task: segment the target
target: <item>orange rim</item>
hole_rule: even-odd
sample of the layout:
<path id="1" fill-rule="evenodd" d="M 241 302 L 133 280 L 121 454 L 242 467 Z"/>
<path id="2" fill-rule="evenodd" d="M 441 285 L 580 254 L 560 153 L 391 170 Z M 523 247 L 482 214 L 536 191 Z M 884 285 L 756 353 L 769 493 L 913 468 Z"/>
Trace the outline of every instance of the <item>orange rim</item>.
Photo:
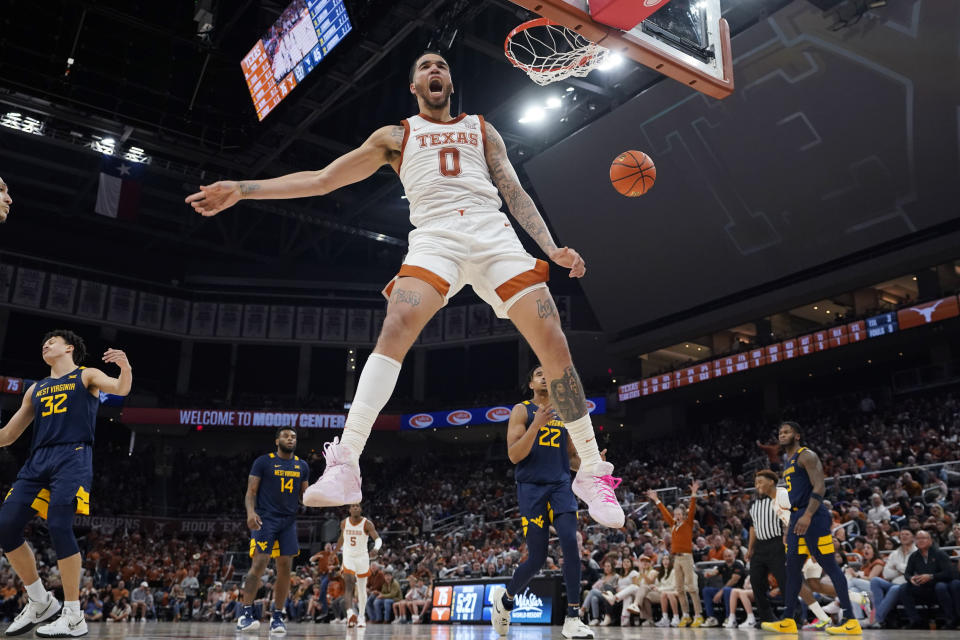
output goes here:
<path id="1" fill-rule="evenodd" d="M 548 18 L 542 17 L 522 23 L 512 30 L 507 36 L 504 43 L 504 51 L 506 56 L 512 65 L 525 71 L 541 72 L 552 71 L 560 71 L 572 69 L 584 66 L 595 56 L 591 55 L 585 55 L 579 58 L 576 63 L 570 65 L 559 67 L 549 67 L 537 66 L 520 62 L 511 54 L 509 45 L 512 39 L 517 35 L 529 29 L 537 27 L 558 26 L 571 31 L 576 32 L 563 25 Z M 576 35 L 582 38 L 585 36 L 577 34 Z"/>

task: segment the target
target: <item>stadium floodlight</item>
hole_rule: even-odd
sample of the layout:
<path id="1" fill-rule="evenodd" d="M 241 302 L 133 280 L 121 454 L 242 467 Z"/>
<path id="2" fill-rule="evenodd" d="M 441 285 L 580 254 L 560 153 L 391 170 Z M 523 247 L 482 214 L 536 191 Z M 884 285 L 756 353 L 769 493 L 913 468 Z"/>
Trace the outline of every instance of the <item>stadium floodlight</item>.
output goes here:
<path id="1" fill-rule="evenodd" d="M 623 62 L 623 57 L 616 53 L 612 53 L 596 68 L 601 71 L 610 71 L 620 66 Z"/>
<path id="2" fill-rule="evenodd" d="M 545 117 L 546 113 L 542 107 L 538 106 L 529 106 L 526 110 L 523 116 L 517 121 L 522 124 L 528 124 L 542 121 Z"/>

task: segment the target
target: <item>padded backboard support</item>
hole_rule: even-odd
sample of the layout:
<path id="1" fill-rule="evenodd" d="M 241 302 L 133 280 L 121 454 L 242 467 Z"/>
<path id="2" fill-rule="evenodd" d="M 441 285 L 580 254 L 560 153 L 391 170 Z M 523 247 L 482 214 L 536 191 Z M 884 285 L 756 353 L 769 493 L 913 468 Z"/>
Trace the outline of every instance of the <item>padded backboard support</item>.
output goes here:
<path id="1" fill-rule="evenodd" d="M 590 15 L 587 0 L 510 0 L 516 4 L 576 31 L 593 42 L 630 58 L 702 93 L 718 99 L 725 98 L 733 92 L 734 86 L 729 26 L 725 20 L 719 16 L 719 0 L 709 0 L 703 4 L 709 5 L 708 15 L 711 23 L 707 25 L 715 58 L 709 62 L 699 60 L 677 48 L 666 45 L 644 33 L 641 25 L 636 25 L 633 29 L 625 30 L 600 22 Z M 640 5 L 641 0 L 629 0 Z"/>

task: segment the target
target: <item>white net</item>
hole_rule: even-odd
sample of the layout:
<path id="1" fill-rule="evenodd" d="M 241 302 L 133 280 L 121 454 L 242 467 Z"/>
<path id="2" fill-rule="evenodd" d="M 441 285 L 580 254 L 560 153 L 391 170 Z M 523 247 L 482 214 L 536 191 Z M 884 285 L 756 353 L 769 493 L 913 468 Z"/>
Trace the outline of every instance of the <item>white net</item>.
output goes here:
<path id="1" fill-rule="evenodd" d="M 571 76 L 584 77 L 597 67 L 603 64 L 610 50 L 592 42 L 573 30 L 540 18 L 520 26 L 509 35 L 505 43 L 505 53 L 513 65 L 524 70 L 534 82 L 542 86 Z"/>

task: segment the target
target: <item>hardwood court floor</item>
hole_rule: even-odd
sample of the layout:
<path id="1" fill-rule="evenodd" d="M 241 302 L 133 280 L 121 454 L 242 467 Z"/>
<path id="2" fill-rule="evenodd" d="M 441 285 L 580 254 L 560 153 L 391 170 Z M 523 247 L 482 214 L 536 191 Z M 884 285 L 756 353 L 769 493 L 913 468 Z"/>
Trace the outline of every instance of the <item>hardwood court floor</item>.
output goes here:
<path id="1" fill-rule="evenodd" d="M 370 625 L 364 629 L 347 629 L 342 625 L 306 623 L 289 623 L 286 638 L 295 639 L 344 638 L 348 640 L 497 640 L 497 636 L 490 626 L 444 625 Z M 151 622 L 141 623 L 91 623 L 88 638 L 159 640 L 195 638 L 229 638 L 237 640 L 245 638 L 278 639 L 285 636 L 270 636 L 265 624 L 255 634 L 238 634 L 232 624 L 212 622 L 185 623 Z M 643 640 L 648 639 L 691 640 L 824 640 L 829 637 L 826 633 L 805 632 L 795 635 L 773 634 L 757 630 L 695 629 L 622 628 L 618 627 L 603 628 L 595 627 L 596 640 Z M 867 640 L 880 639 L 912 640 L 959 637 L 956 631 L 876 631 L 866 630 L 863 637 Z M 507 640 L 563 640 L 559 626 L 550 627 L 513 625 Z M 35 638 L 34 633 L 28 633 L 21 638 Z"/>

